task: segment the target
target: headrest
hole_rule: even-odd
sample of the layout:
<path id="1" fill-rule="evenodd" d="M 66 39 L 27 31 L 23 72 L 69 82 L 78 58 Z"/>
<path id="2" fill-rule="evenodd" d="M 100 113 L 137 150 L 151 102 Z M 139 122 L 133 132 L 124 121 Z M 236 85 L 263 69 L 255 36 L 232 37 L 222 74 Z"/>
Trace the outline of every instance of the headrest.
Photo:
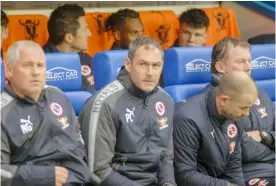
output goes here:
<path id="1" fill-rule="evenodd" d="M 269 79 L 271 80 L 266 80 L 256 81 L 256 84 L 259 89 L 262 90 L 267 93 L 272 101 L 275 101 L 275 79 Z"/>
<path id="2" fill-rule="evenodd" d="M 174 48 L 170 48 L 164 52 L 164 64 L 163 71 L 164 85 L 167 86 L 171 85 L 188 84 L 205 83 L 210 82 L 211 78 L 210 68 L 211 62 L 211 57 L 212 47 L 178 47 Z"/>
<path id="3" fill-rule="evenodd" d="M 67 91 L 69 92 L 65 92 L 65 94 L 68 98 L 76 114 L 76 116 L 78 116 L 83 107 L 86 102 L 92 95 L 90 92 L 82 91 Z"/>
<path id="4" fill-rule="evenodd" d="M 209 83 L 204 83 L 200 84 L 194 84 L 178 85 L 174 85 L 166 87 L 164 89 L 173 99 L 175 103 L 177 103 L 183 100 L 187 99 L 200 93 L 208 84 Z"/>
<path id="5" fill-rule="evenodd" d="M 252 49 L 251 54 L 252 55 L 251 68 L 252 70 L 251 75 L 254 80 L 260 80 L 275 79 L 275 44 L 264 44 L 260 45 L 252 45 Z"/>
<path id="6" fill-rule="evenodd" d="M 96 90 L 99 90 L 112 81 L 115 80 L 120 70 L 121 66 L 123 66 L 126 58 L 127 56 L 127 50 L 111 50 L 113 51 L 101 52 L 96 54 L 93 59 L 92 62 L 94 77 L 94 79 Z"/>
<path id="7" fill-rule="evenodd" d="M 1 91 L 2 91 L 5 85 L 5 74 L 4 63 L 2 59 L 0 58 L 1 72 Z"/>
<path id="8" fill-rule="evenodd" d="M 78 54 L 76 53 L 46 53 L 46 63 L 47 69 L 46 80 L 46 84 L 49 85 L 57 87 L 63 91 L 76 91 L 80 90 L 82 82 L 81 67 L 80 59 Z"/>

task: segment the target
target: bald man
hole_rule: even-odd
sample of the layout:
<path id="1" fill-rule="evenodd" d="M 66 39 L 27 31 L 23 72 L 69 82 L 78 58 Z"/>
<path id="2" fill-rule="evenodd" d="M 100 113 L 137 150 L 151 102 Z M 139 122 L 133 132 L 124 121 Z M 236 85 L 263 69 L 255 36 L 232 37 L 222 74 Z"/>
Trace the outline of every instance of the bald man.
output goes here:
<path id="1" fill-rule="evenodd" d="M 259 90 L 258 93 L 258 97 L 253 105 L 250 109 L 249 116 L 241 118 L 237 122 L 244 130 L 242 141 L 242 164 L 245 182 L 249 186 L 265 185 L 268 186 L 275 186 L 275 106 L 265 91 Z M 213 47 L 211 69 L 213 78 L 211 83 L 206 88 L 217 86 L 220 81 L 220 77 L 224 74 L 234 71 L 243 71 L 250 75 L 251 71 L 251 56 L 249 43 L 233 37 L 226 37 L 221 40 Z"/>
<path id="2" fill-rule="evenodd" d="M 256 86 L 254 82 L 249 75 L 243 72 L 231 72 L 222 77 L 219 87 L 213 87 L 206 91 L 183 102 L 177 104 L 175 110 L 173 137 L 174 138 L 175 158 L 175 170 L 177 186 L 199 186 L 203 185 L 222 186 L 232 186 L 237 185 L 242 186 L 245 184 L 241 165 L 241 142 L 240 138 L 242 134 L 240 128 L 236 123 L 238 119 L 249 114 L 249 109 L 253 104 L 257 97 L 258 93 Z"/>
<path id="3" fill-rule="evenodd" d="M 52 87 L 45 87 L 46 79 L 46 71 L 45 56 L 41 47 L 36 43 L 24 40 L 16 42 L 9 47 L 6 60 L 9 83 L 1 94 L 1 178 L 2 185 L 21 186 L 79 186 L 90 181 L 90 172 L 85 162 L 86 156 L 84 145 L 79 129 L 79 125 L 71 105 L 68 99 L 64 94 Z"/>

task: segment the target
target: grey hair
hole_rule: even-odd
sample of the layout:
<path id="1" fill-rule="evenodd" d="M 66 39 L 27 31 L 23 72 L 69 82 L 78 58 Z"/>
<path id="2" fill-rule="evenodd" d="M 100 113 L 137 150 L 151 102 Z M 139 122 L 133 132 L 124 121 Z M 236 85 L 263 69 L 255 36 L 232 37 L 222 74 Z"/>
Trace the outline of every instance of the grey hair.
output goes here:
<path id="1" fill-rule="evenodd" d="M 238 46 L 243 48 L 247 48 L 250 50 L 251 50 L 251 46 L 250 45 L 247 41 L 241 40 L 237 38 L 228 36 L 226 36 L 217 43 L 215 45 L 213 48 L 212 53 L 211 68 L 211 72 L 215 74 L 218 74 L 218 72 L 215 67 L 216 63 L 219 61 L 223 60 L 228 53 L 230 47 L 236 47 Z"/>
<path id="2" fill-rule="evenodd" d="M 23 48 L 26 49 L 31 48 L 35 48 L 39 50 L 44 53 L 41 47 L 38 43 L 28 40 L 21 40 L 14 43 L 8 48 L 6 58 L 6 63 L 9 64 L 13 63 L 19 60 L 20 57 L 20 53 Z"/>
<path id="3" fill-rule="evenodd" d="M 128 54 L 128 58 L 132 61 L 134 59 L 137 49 L 143 46 L 147 47 L 145 48 L 148 49 L 149 49 L 150 45 L 155 47 L 160 51 L 162 55 L 162 59 L 164 59 L 164 53 L 162 47 L 159 42 L 158 42 L 154 39 L 152 37 L 146 36 L 139 36 L 141 37 L 137 37 L 133 42 L 132 41 L 129 47 Z"/>

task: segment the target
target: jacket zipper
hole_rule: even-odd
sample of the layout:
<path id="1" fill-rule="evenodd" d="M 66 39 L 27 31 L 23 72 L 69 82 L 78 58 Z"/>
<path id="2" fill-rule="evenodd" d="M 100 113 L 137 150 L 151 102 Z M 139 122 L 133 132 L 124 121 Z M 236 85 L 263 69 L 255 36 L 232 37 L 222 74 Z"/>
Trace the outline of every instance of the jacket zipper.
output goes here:
<path id="1" fill-rule="evenodd" d="M 126 163 L 127 159 L 126 157 L 123 157 L 121 158 L 122 166 L 125 166 L 125 161 Z"/>

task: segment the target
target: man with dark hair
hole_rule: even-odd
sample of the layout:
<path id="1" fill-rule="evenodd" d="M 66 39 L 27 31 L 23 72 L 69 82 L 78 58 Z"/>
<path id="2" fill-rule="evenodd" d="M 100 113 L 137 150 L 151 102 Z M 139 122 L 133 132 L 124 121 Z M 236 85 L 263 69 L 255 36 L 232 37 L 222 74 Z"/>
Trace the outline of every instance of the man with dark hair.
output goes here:
<path id="1" fill-rule="evenodd" d="M 57 7 L 51 14 L 48 23 L 49 40 L 47 44 L 43 48 L 44 52 L 48 53 L 51 52 L 77 52 L 80 56 L 82 71 L 82 85 L 81 90 L 85 90 L 91 92 L 95 91 L 93 74 L 92 73 L 92 66 L 91 68 L 92 58 L 88 54 L 83 52 L 88 48 L 88 37 L 92 35 L 88 27 L 85 17 L 85 12 L 83 8 L 75 4 L 67 4 Z"/>
<path id="2" fill-rule="evenodd" d="M 249 115 L 249 109 L 254 103 L 258 95 L 258 91 L 254 82 L 250 76 L 244 72 L 233 72 L 224 75 L 221 79 L 221 84 L 217 87 L 211 87 L 208 91 L 204 91 L 200 94 L 188 99 L 185 103 L 181 102 L 176 105 L 175 110 L 173 137 L 174 138 L 175 164 L 176 180 L 178 186 L 199 186 L 203 185 L 222 186 L 242 186 L 245 184 L 241 165 L 241 140 L 242 130 L 240 125 L 235 122 L 240 118 Z"/>
<path id="3" fill-rule="evenodd" d="M 201 46 L 206 42 L 207 34 L 207 30 L 209 26 L 209 19 L 205 12 L 203 10 L 194 8 L 186 11 L 181 14 L 179 18 L 180 28 L 178 32 L 178 37 L 173 46 L 171 47 L 197 46 Z"/>
<path id="4" fill-rule="evenodd" d="M 9 21 L 7 16 L 5 12 L 1 9 L 1 45 L 2 47 L 3 40 L 7 38 L 8 36 L 8 25 Z M 1 47 L 1 57 L 3 60 L 3 52 Z"/>
<path id="5" fill-rule="evenodd" d="M 111 49 L 112 50 L 124 49 L 128 49 L 131 42 L 137 38 L 138 36 L 142 36 L 144 33 L 144 28 L 139 16 L 139 13 L 133 10 L 129 9 L 122 9 L 113 14 L 109 16 L 109 17 L 106 23 L 106 25 L 107 29 L 112 31 L 115 41 Z"/>
<path id="6" fill-rule="evenodd" d="M 142 36 L 135 39 L 130 45 L 127 57 L 125 61 L 125 67 L 122 68 L 116 80 L 112 82 L 90 99 L 84 107 L 79 116 L 79 121 L 82 127 L 83 136 L 88 154 L 88 159 L 90 170 L 93 174 L 92 177 L 95 185 L 108 186 L 175 186 L 173 163 L 173 157 L 172 124 L 173 120 L 174 104 L 170 96 L 161 88 L 157 87 L 164 62 L 164 55 L 161 45 L 151 37 Z"/>
<path id="7" fill-rule="evenodd" d="M 275 111 L 275 106 L 266 93 L 262 90 L 258 90 L 258 97 L 253 106 L 250 108 L 249 117 L 244 117 L 237 121 L 238 125 L 242 127 L 245 131 L 242 140 L 243 171 L 246 184 L 251 186 L 261 184 L 269 186 L 270 185 L 275 185 Z M 242 71 L 250 75 L 251 71 L 251 67 L 250 65 L 251 61 L 250 46 L 248 42 L 231 37 L 225 37 L 213 47 L 212 55 L 211 70 L 213 79 L 210 85 L 205 89 L 207 90 L 211 87 L 219 86 L 222 75 L 235 71 Z"/>
<path id="8" fill-rule="evenodd" d="M 1 179 L 1 184 L 5 186 L 80 186 L 91 181 L 91 176 L 86 161 L 87 157 L 84 148 L 84 143 L 80 131 L 80 127 L 73 109 L 67 97 L 61 91 L 54 87 L 45 86 L 46 80 L 46 62 L 45 55 L 41 47 L 37 43 L 27 40 L 22 40 L 14 43 L 9 47 L 6 58 L 7 64 L 7 72 L 9 83 L 1 94 Z"/>

